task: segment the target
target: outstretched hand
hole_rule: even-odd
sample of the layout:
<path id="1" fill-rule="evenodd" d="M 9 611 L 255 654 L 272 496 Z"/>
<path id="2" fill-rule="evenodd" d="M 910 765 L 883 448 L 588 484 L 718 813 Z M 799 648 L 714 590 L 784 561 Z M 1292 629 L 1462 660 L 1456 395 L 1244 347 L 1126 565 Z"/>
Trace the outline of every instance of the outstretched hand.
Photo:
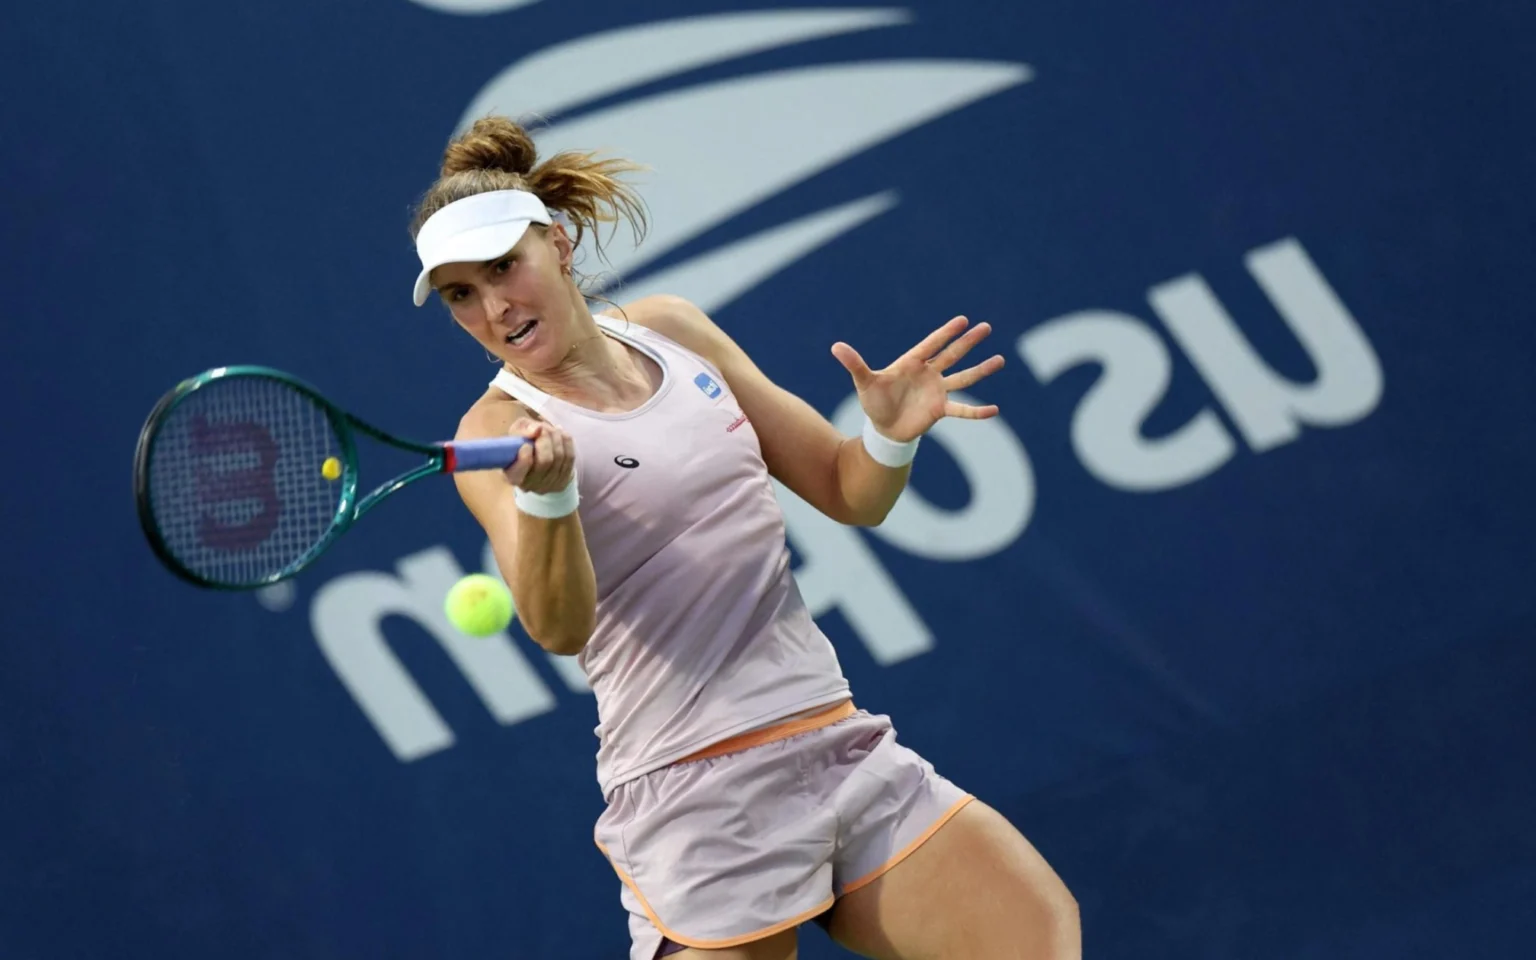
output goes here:
<path id="1" fill-rule="evenodd" d="M 949 399 L 949 391 L 966 389 L 1004 366 L 1004 358 L 997 354 L 967 369 L 946 375 L 945 371 L 952 367 L 991 332 L 990 324 L 982 323 L 968 329 L 969 321 L 962 316 L 953 318 L 885 368 L 873 371 L 853 347 L 840 341 L 832 346 L 832 353 L 851 375 L 864 411 L 879 434 L 899 443 L 917 439 L 942 418 L 987 419 L 999 413 L 996 405 L 978 406 L 963 404 Z"/>

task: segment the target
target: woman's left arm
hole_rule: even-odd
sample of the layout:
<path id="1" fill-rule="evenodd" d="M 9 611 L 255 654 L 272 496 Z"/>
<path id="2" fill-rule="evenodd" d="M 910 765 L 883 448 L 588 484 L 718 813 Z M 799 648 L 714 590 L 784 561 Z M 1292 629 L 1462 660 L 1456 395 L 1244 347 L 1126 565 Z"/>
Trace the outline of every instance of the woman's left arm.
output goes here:
<path id="1" fill-rule="evenodd" d="M 772 382 L 723 330 L 698 308 L 680 297 L 654 295 L 624 306 L 624 313 L 633 321 L 653 329 L 706 358 L 720 370 L 755 429 L 769 473 L 797 495 L 832 519 L 849 525 L 874 526 L 882 522 L 906 485 L 910 469 L 902 446 L 915 441 L 943 416 L 980 420 L 997 415 L 997 406 L 975 407 L 949 400 L 948 391 L 965 389 L 1004 366 L 1002 356 L 994 356 L 970 368 L 951 374 L 944 374 L 991 331 L 985 323 L 970 328 L 965 317 L 955 317 L 884 369 L 872 371 L 852 347 L 839 341 L 831 351 L 851 375 L 870 426 L 878 435 L 870 439 L 880 460 L 870 454 L 863 437 L 845 437 L 808 403 Z"/>

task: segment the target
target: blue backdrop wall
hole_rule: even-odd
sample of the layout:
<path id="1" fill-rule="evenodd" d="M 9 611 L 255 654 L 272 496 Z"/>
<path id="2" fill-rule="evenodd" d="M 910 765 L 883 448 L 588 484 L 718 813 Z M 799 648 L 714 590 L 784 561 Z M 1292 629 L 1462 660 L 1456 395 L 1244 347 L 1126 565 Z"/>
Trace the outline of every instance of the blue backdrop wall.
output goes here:
<path id="1" fill-rule="evenodd" d="M 1536 931 L 1536 687 L 1530 282 L 1536 215 L 1532 7 L 1513 3 L 934 3 L 740 8 L 711 0 L 274 0 L 257 4 L 52 2 L 7 5 L 0 35 L 4 282 L 4 614 L 0 630 L 0 956 L 22 960 L 85 958 L 622 957 L 627 940 L 616 879 L 592 843 L 594 708 L 579 675 L 520 636 L 457 638 L 439 613 L 447 583 L 485 564 L 485 542 L 447 483 L 416 488 L 372 514 L 310 573 L 258 596 L 199 593 L 157 567 L 136 528 L 127 469 L 139 425 L 158 395 L 186 375 L 222 363 L 268 363 L 314 381 L 343 405 L 409 437 L 444 438 L 493 370 L 438 306 L 412 309 L 408 210 L 458 125 L 487 110 L 542 116 L 541 147 L 589 147 L 642 160 L 655 231 L 637 251 L 622 234 L 584 264 L 618 299 L 664 288 L 705 304 L 771 375 L 846 425 L 851 385 L 827 348 L 843 338 L 880 363 L 955 313 L 991 322 L 1008 366 L 974 392 L 1003 411 L 989 424 L 946 424 L 923 448 L 911 490 L 883 529 L 840 529 L 784 496 L 800 582 L 866 707 L 893 714 L 904 740 L 1014 820 L 1057 866 L 1082 903 L 1089 956 L 1135 958 L 1527 957 Z M 838 954 L 811 930 L 806 957 Z M 399 462 L 369 449 L 364 474 Z"/>

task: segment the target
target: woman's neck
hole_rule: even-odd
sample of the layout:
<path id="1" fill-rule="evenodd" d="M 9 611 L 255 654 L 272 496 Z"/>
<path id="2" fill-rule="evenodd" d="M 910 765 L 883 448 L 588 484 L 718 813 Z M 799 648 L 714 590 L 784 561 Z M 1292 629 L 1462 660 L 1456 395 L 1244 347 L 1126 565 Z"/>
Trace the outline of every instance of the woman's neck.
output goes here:
<path id="1" fill-rule="evenodd" d="M 553 368 L 533 374 L 514 373 L 544 393 L 575 405 L 604 412 L 626 412 L 643 404 L 655 391 L 658 385 L 659 368 L 653 372 L 654 363 L 605 333 L 582 301 L 581 312 L 574 325 L 580 331 L 562 361 Z"/>

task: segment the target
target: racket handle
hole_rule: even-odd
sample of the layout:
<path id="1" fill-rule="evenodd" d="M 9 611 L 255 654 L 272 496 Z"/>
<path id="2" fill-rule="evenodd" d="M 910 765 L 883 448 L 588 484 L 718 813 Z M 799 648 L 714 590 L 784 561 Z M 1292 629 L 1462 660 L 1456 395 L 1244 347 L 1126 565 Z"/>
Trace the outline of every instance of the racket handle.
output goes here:
<path id="1" fill-rule="evenodd" d="M 455 441 L 442 444 L 445 455 L 444 471 L 449 473 L 469 470 L 504 469 L 515 461 L 521 448 L 529 441 L 523 437 L 503 437 Z"/>

